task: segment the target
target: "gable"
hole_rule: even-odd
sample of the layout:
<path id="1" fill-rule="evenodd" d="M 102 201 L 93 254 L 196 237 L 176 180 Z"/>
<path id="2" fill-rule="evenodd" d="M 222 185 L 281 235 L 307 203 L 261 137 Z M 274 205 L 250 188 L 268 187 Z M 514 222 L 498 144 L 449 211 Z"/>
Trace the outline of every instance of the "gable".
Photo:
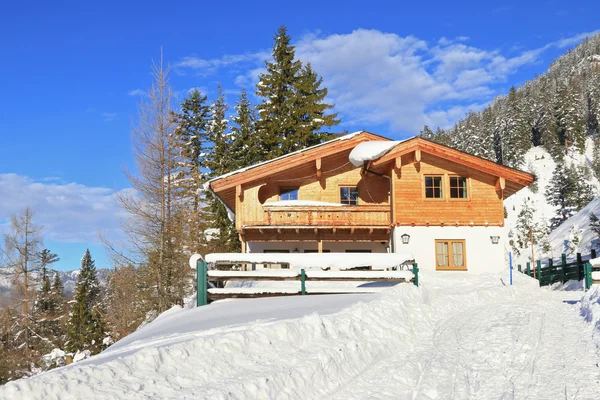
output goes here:
<path id="1" fill-rule="evenodd" d="M 399 165 L 415 162 L 421 159 L 423 154 L 432 155 L 439 165 L 441 159 L 446 168 L 452 168 L 464 171 L 465 169 L 475 171 L 481 174 L 485 174 L 496 179 L 497 189 L 502 191 L 502 196 L 505 198 L 534 182 L 535 176 L 529 173 L 497 164 L 489 160 L 478 157 L 419 137 L 415 137 L 399 143 L 382 156 L 370 162 L 370 169 L 382 172 L 389 171 L 390 164 Z"/>

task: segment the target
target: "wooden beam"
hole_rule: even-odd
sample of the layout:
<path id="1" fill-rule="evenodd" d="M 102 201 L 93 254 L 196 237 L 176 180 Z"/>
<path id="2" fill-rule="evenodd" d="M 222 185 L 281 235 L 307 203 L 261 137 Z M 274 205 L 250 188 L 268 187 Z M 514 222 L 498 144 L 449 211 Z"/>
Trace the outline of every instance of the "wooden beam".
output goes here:
<path id="1" fill-rule="evenodd" d="M 414 159 L 415 159 L 415 163 L 417 163 L 421 162 L 422 156 L 421 151 L 420 149 L 416 149 Z"/>
<path id="2" fill-rule="evenodd" d="M 320 180 L 322 176 L 322 165 L 321 158 L 317 158 L 316 161 L 316 165 L 317 173 L 316 175 L 318 180 Z"/>
<path id="3" fill-rule="evenodd" d="M 239 239 L 241 243 L 241 253 L 246 253 L 247 251 L 246 241 L 243 239 L 245 239 L 244 236 L 245 235 L 239 234 Z"/>
<path id="4" fill-rule="evenodd" d="M 243 196 L 243 192 L 241 186 L 241 185 L 236 186 L 235 208 L 234 213 L 235 211 L 235 225 L 237 230 L 241 229 L 242 223 L 242 216 Z"/>
<path id="5" fill-rule="evenodd" d="M 496 181 L 496 190 L 504 190 L 506 187 L 506 181 L 504 177 L 498 177 Z"/>
<path id="6" fill-rule="evenodd" d="M 402 164 L 401 157 L 402 156 L 397 156 L 394 161 L 394 165 L 393 169 L 400 169 Z"/>
<path id="7" fill-rule="evenodd" d="M 318 242 L 317 240 L 318 253 L 322 253 L 323 251 L 323 241 L 319 238 Z"/>

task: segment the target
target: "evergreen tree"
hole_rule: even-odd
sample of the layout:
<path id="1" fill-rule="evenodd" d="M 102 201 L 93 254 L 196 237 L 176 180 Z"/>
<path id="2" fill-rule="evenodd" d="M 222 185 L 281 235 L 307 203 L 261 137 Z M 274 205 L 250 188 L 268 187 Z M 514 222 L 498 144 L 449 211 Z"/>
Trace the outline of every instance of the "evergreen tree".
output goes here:
<path id="1" fill-rule="evenodd" d="M 229 154 L 231 162 L 230 167 L 234 170 L 258 163 L 265 159 L 264 149 L 262 148 L 261 143 L 256 136 L 256 114 L 247 97 L 246 91 L 242 89 L 239 100 L 235 107 L 236 114 L 232 118 L 233 125 L 231 128 L 231 138 Z"/>
<path id="2" fill-rule="evenodd" d="M 600 240 L 600 219 L 592 212 L 590 212 L 589 217 L 589 222 L 590 229 L 595 235 L 597 240 Z"/>
<path id="3" fill-rule="evenodd" d="M 100 287 L 96 272 L 95 264 L 88 249 L 84 255 L 81 264 L 81 269 L 77 281 L 68 327 L 68 336 L 67 349 L 72 352 L 90 350 L 93 355 L 102 350 L 103 342 L 106 333 L 105 329 L 105 325 L 102 313 L 100 300 Z"/>
<path id="4" fill-rule="evenodd" d="M 532 245 L 535 250 L 546 252 L 550 250 L 547 234 L 547 229 L 544 224 L 534 220 L 533 206 L 528 198 L 524 198 L 523 202 L 517 218 L 517 222 L 510 243 L 517 256 L 522 253 L 530 255 Z"/>
<path id="5" fill-rule="evenodd" d="M 225 101 L 225 97 L 219 85 L 217 99 L 212 106 L 212 118 L 210 122 L 210 135 L 213 145 L 209 157 L 208 168 L 210 169 L 211 177 L 219 176 L 233 170 L 233 166 L 234 162 L 229 151 L 231 136 L 228 132 L 229 121 L 225 118 L 228 107 Z M 212 234 L 211 249 L 224 252 L 237 251 L 241 248 L 234 222 L 229 219 L 227 211 L 224 205 L 217 197 L 209 193 L 208 198 L 212 215 L 212 228 L 216 229 L 217 234 Z"/>
<path id="6" fill-rule="evenodd" d="M 202 95 L 198 90 L 193 90 L 183 102 L 179 113 L 173 113 L 175 127 L 174 131 L 175 145 L 179 150 L 177 178 L 173 184 L 181 189 L 179 194 L 183 203 L 187 205 L 186 212 L 190 214 L 188 218 L 183 218 L 184 224 L 183 230 L 187 233 L 187 239 L 183 247 L 188 248 L 191 253 L 199 253 L 205 246 L 204 234 L 209 218 L 203 186 L 207 179 L 207 155 L 210 150 L 211 139 L 208 129 L 211 118 L 210 107 L 207 103 L 207 97 Z"/>
<path id="7" fill-rule="evenodd" d="M 428 140 L 434 140 L 435 136 L 433 131 L 432 131 L 428 125 L 425 125 L 423 129 L 420 132 L 420 137 L 421 137 Z"/>
<path id="8" fill-rule="evenodd" d="M 327 115 L 326 111 L 333 107 L 323 102 L 328 92 L 325 88 L 320 88 L 322 80 L 312 69 L 310 65 L 303 67 L 300 61 L 295 58 L 295 50 L 285 27 L 281 26 L 277 31 L 273 52 L 273 62 L 266 62 L 266 73 L 260 75 L 256 94 L 264 100 L 258 106 L 259 120 L 257 128 L 265 149 L 267 158 L 273 158 L 311 145 L 320 143 L 323 139 L 323 133 L 318 131 L 325 126 L 329 127 L 337 125 L 339 121 L 336 114 Z"/>
<path id="9" fill-rule="evenodd" d="M 341 121 L 338 117 L 337 113 L 330 114 L 326 113 L 334 107 L 323 102 L 328 94 L 327 88 L 322 87 L 323 79 L 312 68 L 311 64 L 307 63 L 301 70 L 295 84 L 295 104 L 293 108 L 293 114 L 297 120 L 295 130 L 295 134 L 282 143 L 281 149 L 284 154 L 306 147 L 318 144 L 328 139 L 329 135 L 321 131 L 323 127 L 330 127 L 338 125 Z"/>
<path id="10" fill-rule="evenodd" d="M 546 197 L 549 203 L 557 207 L 556 215 L 551 220 L 551 228 L 553 229 L 569 218 L 576 212 L 587 205 L 593 198 L 593 192 L 591 186 L 584 180 L 582 171 L 572 167 L 567 167 L 562 163 L 558 163 L 552 178 L 549 183 L 546 193 Z"/>
<path id="11" fill-rule="evenodd" d="M 51 286 L 50 277 L 48 271 L 48 267 L 54 263 L 60 261 L 59 257 L 48 249 L 43 249 L 38 255 L 38 261 L 41 274 L 40 278 L 41 282 L 41 288 L 38 292 L 37 303 L 38 312 L 42 314 L 49 312 L 51 307 Z"/>

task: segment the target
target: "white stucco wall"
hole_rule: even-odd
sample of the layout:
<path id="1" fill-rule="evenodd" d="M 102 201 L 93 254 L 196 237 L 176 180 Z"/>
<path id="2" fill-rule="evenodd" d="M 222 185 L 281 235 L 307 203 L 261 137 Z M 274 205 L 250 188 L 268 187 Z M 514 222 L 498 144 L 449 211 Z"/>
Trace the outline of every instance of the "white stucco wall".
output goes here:
<path id="1" fill-rule="evenodd" d="M 461 239 L 465 240 L 467 271 L 476 273 L 500 271 L 507 267 L 505 263 L 504 244 L 506 240 L 505 227 L 491 226 L 487 227 L 477 226 L 472 227 L 466 226 L 447 226 L 443 227 L 437 226 L 424 227 L 418 226 L 414 227 L 395 227 L 393 232 L 394 248 L 395 252 L 411 251 L 414 255 L 415 259 L 421 269 L 435 270 L 435 239 Z M 402 244 L 401 236 L 405 233 L 411 236 L 408 244 Z M 499 244 L 492 244 L 490 236 L 500 236 Z"/>
<path id="2" fill-rule="evenodd" d="M 292 253 L 296 248 L 301 254 L 306 250 L 317 250 L 317 242 L 247 242 L 247 252 L 252 253 L 261 253 L 265 250 L 288 250 Z M 388 242 L 323 242 L 323 250 L 328 250 L 331 252 L 344 252 L 347 250 L 370 250 L 374 253 L 383 253 L 387 252 Z"/>

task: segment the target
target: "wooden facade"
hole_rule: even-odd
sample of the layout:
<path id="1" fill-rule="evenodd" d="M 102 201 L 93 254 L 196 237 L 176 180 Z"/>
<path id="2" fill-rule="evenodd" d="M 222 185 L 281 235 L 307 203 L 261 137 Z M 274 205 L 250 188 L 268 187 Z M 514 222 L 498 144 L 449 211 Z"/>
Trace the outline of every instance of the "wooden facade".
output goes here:
<path id="1" fill-rule="evenodd" d="M 363 132 L 346 139 L 335 140 L 210 181 L 210 187 L 235 214 L 236 227 L 243 242 L 254 241 L 387 241 L 392 228 L 398 226 L 502 226 L 504 222 L 503 199 L 532 182 L 534 177 L 527 173 L 508 168 L 420 138 L 413 138 L 399 143 L 381 158 L 360 167 L 352 166 L 348 157 L 353 148 L 363 142 L 374 140 L 390 140 L 373 134 Z M 357 198 L 352 205 L 341 206 L 341 188 L 355 191 Z M 426 177 L 433 177 L 439 188 L 435 198 L 427 198 L 425 185 Z M 293 206 L 279 204 L 280 194 L 291 190 L 300 202 Z M 451 182 L 461 182 L 460 198 L 451 197 Z M 301 203 L 306 200 L 332 204 L 309 205 Z"/>

